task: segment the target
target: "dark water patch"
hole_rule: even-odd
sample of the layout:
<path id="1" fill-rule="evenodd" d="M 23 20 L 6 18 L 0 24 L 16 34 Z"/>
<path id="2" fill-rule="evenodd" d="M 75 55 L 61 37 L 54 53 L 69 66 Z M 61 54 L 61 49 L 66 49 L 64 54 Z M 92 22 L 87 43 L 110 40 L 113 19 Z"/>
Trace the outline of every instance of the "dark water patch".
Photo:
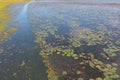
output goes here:
<path id="1" fill-rule="evenodd" d="M 78 54 L 83 52 L 84 53 L 89 53 L 98 54 L 103 52 L 103 48 L 104 48 L 108 47 L 104 45 L 96 45 L 90 46 L 82 45 L 82 46 L 75 48 L 74 49 L 75 53 L 77 53 Z"/>
<path id="2" fill-rule="evenodd" d="M 85 72 L 87 76 L 86 75 L 85 80 L 87 80 L 91 78 L 92 79 L 93 78 L 94 79 L 99 77 L 104 78 L 103 72 L 96 68 L 91 68 L 90 66 L 86 66 L 86 68 Z"/>

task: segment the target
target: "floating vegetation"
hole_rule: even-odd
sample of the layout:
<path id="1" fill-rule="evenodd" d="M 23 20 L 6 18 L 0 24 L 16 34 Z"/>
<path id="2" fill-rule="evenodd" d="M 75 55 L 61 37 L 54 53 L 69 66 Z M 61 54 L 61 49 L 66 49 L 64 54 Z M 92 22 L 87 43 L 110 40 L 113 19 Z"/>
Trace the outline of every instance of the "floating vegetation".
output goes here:
<path id="1" fill-rule="evenodd" d="M 57 31 L 57 29 L 53 29 L 52 33 L 50 28 L 50 31 L 49 29 L 49 25 L 48 27 L 44 27 L 40 28 L 40 31 L 36 31 L 35 33 L 37 42 L 36 40 L 36 42 L 40 44 L 41 50 L 40 55 L 49 55 L 47 56 L 48 58 L 50 54 L 51 55 L 55 53 L 55 54 L 64 56 L 73 58 L 75 60 L 80 60 L 79 64 L 82 66 L 83 65 L 90 64 L 88 65 L 92 68 L 96 68 L 101 72 L 103 72 L 104 78 L 103 77 L 97 78 L 96 76 L 96 80 L 102 80 L 100 79 L 107 80 L 118 79 L 119 77 L 119 75 L 117 73 L 117 66 L 118 65 L 114 66 L 110 64 L 106 64 L 103 62 L 97 59 L 95 59 L 93 54 L 91 53 L 82 53 L 76 54 L 74 48 L 76 48 L 77 46 L 78 50 L 81 46 L 81 45 L 85 46 L 102 45 L 106 45 L 104 41 L 104 39 L 107 38 L 103 35 L 105 34 L 98 33 L 94 33 L 96 32 L 89 30 L 91 29 L 80 28 L 74 29 L 72 28 L 70 33 L 70 37 L 68 37 L 69 39 L 67 40 L 69 44 L 65 45 L 63 43 L 61 46 L 58 44 L 62 44 L 60 43 L 65 39 L 65 37 L 62 41 L 60 37 L 61 36 L 57 37 L 55 36 L 60 34 Z M 111 57 L 112 57 L 116 56 L 116 52 L 119 52 L 120 48 L 113 45 L 108 44 L 106 48 L 103 48 L 103 54 L 107 56 L 104 57 L 108 57 L 107 59 Z M 45 39 L 52 35 L 54 38 L 53 37 L 54 41 L 54 42 L 50 42 Z M 65 71 L 62 72 L 63 75 L 67 75 L 67 72 Z M 81 71 L 77 71 L 76 74 L 78 74 L 78 75 L 82 73 Z M 57 42 L 59 43 L 52 44 L 55 42 Z M 77 78 L 80 79 L 84 79 L 82 78 Z M 59 39 L 59 42 L 57 40 Z M 85 69 L 85 68 L 86 67 L 82 68 Z M 47 57 L 42 57 L 45 58 Z M 114 62 L 113 64 L 115 64 Z M 49 71 L 51 71 L 50 69 Z M 57 33 L 59 34 L 56 34 Z M 50 66 L 50 63 L 49 64 Z M 51 74 L 52 76 L 52 73 Z"/>
<path id="2" fill-rule="evenodd" d="M 40 52 L 41 57 L 42 55 L 43 61 L 47 69 L 46 71 L 48 79 L 49 80 L 58 80 L 58 75 L 57 77 L 56 73 L 52 67 L 52 66 L 49 61 L 48 56 L 45 54 L 41 54 Z"/>
<path id="3" fill-rule="evenodd" d="M 107 55 L 109 57 L 113 57 L 117 55 L 116 53 L 120 52 L 120 47 L 117 47 L 113 45 L 108 45 L 108 48 L 103 48 L 105 54 L 107 58 Z M 104 55 L 104 54 L 103 53 L 103 55 Z"/>
<path id="4" fill-rule="evenodd" d="M 21 69 L 22 68 L 26 65 L 25 61 L 21 61 L 23 62 L 20 64 Z"/>
<path id="5" fill-rule="evenodd" d="M 101 71 L 102 71 L 105 77 L 104 80 L 111 80 L 119 78 L 119 75 L 115 72 L 117 72 L 117 66 L 114 62 L 113 65 L 109 64 L 106 64 L 101 61 L 100 61 L 96 59 L 92 58 L 92 59 L 93 60 L 89 61 L 89 65 L 94 68 L 95 67 L 99 69 Z M 114 67 L 114 65 L 115 65 L 115 66 Z"/>
<path id="6" fill-rule="evenodd" d="M 97 78 L 95 79 L 97 80 L 101 80 L 103 79 L 99 77 Z"/>
<path id="7" fill-rule="evenodd" d="M 63 75 L 67 75 L 68 74 L 67 71 L 63 71 L 62 74 Z"/>
<path id="8" fill-rule="evenodd" d="M 50 75 L 51 76 L 56 76 L 54 80 L 115 80 L 120 78 L 118 71 L 117 73 L 118 67 L 119 65 L 113 61 L 114 62 L 110 62 L 110 60 L 116 57 L 120 51 L 120 47 L 119 42 L 120 40 L 118 40 L 119 36 L 120 35 L 119 30 L 114 29 L 116 30 L 110 29 L 108 25 L 106 26 L 102 24 L 96 24 L 94 28 L 88 25 L 82 26 L 81 22 L 80 24 L 80 17 L 85 14 L 79 15 L 74 15 L 68 11 L 63 10 L 62 11 L 60 7 L 60 12 L 51 13 L 49 14 L 53 17 L 51 18 L 50 16 L 44 18 L 40 12 L 40 14 L 36 13 L 32 13 L 29 15 L 34 15 L 37 19 L 34 20 L 33 18 L 29 17 L 30 21 L 28 21 L 32 24 L 33 28 L 33 31 L 36 37 L 36 38 L 35 42 L 38 43 L 41 49 L 40 52 L 40 56 L 42 56 L 44 62 L 47 67 L 48 78 L 51 79 Z M 64 13 L 70 13 L 71 15 L 66 16 Z M 87 25 L 87 20 L 89 23 L 89 20 L 85 19 Z M 51 7 L 47 10 L 51 11 Z M 96 23 L 92 22 L 90 23 L 94 24 Z M 99 74 L 96 77 L 95 74 Z M 88 15 L 87 12 L 86 15 Z M 38 14 L 37 16 L 35 15 Z M 54 14 L 56 15 L 51 15 Z M 62 59 L 64 60 L 59 60 Z"/>
<path id="9" fill-rule="evenodd" d="M 0 49 L 0 54 L 3 54 L 4 50 L 2 49 Z"/>
<path id="10" fill-rule="evenodd" d="M 3 3 L 0 3 L 1 7 L 0 5 L 0 43 L 9 37 L 9 35 L 17 30 L 16 28 L 12 27 L 9 29 L 8 30 L 7 25 L 10 21 L 10 17 L 9 13 L 7 13 L 9 10 L 8 6 L 11 4 L 11 1 L 8 1 L 7 3 L 4 1 L 0 1 L 1 2 Z"/>
<path id="11" fill-rule="evenodd" d="M 0 65 L 2 62 L 3 61 L 0 61 Z"/>
<path id="12" fill-rule="evenodd" d="M 13 73 L 13 76 L 16 77 L 17 75 L 17 73 Z"/>
<path id="13" fill-rule="evenodd" d="M 79 78 L 76 80 L 85 80 L 83 78 Z"/>
<path id="14" fill-rule="evenodd" d="M 5 26 L 0 26 L 0 43 L 9 37 L 11 33 L 17 32 L 16 31 L 17 29 L 13 27 L 11 27 L 11 28 L 7 30 L 7 27 Z"/>

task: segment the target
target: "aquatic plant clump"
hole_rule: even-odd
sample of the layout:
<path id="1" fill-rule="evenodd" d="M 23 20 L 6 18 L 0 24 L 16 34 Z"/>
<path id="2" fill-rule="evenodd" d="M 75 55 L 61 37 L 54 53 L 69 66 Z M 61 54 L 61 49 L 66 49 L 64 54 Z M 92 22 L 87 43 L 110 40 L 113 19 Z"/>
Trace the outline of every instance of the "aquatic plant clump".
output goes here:
<path id="1" fill-rule="evenodd" d="M 105 78 L 102 79 L 104 80 L 109 80 L 118 79 L 119 77 L 120 76 L 116 73 L 117 71 L 117 67 L 118 65 L 116 63 L 108 64 L 103 63 L 103 62 L 93 58 L 91 59 L 93 60 L 89 61 L 89 65 L 94 68 L 96 67 L 97 68 L 101 71 L 102 71 L 105 77 Z M 91 53 L 91 55 L 92 55 L 92 54 Z"/>
<path id="2" fill-rule="evenodd" d="M 52 65 L 50 63 L 47 55 L 45 54 L 40 54 L 41 57 L 42 55 L 43 61 L 43 62 L 45 65 L 47 69 L 46 71 L 48 79 L 49 80 L 58 80 L 58 76 L 57 76 L 55 71 L 54 70 L 53 68 L 52 70 Z"/>

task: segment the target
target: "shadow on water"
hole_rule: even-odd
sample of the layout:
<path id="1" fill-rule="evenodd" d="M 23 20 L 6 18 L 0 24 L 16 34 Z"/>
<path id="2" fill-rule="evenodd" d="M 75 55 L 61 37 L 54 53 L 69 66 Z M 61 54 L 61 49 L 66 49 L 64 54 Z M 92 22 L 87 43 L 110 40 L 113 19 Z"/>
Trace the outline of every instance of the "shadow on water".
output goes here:
<path id="1" fill-rule="evenodd" d="M 14 19 L 12 21 L 9 25 L 9 27 L 11 26 L 15 26 L 18 30 L 15 34 L 11 35 L 11 36 L 7 41 L 0 45 L 0 47 L 4 50 L 4 54 L 0 56 L 0 62 L 1 60 L 0 67 L 0 74 L 1 72 L 0 79 L 3 80 L 47 80 L 46 74 L 45 67 L 42 61 L 42 59 L 39 55 L 39 50 L 40 50 L 37 44 L 35 43 L 34 42 L 34 36 L 32 32 L 31 26 L 28 22 L 27 14 L 27 10 L 28 6 L 33 2 L 28 2 L 23 8 L 20 14 Z"/>

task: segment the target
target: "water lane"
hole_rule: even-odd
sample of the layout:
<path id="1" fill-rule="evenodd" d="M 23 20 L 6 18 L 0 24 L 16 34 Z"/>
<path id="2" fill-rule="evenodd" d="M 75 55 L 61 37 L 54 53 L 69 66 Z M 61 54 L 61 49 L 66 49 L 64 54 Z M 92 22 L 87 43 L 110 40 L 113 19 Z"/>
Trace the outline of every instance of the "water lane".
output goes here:
<path id="1" fill-rule="evenodd" d="M 14 26 L 19 30 L 7 40 L 7 41 L 0 45 L 1 49 L 2 47 L 4 51 L 4 54 L 0 56 L 0 60 L 2 63 L 0 65 L 0 73 L 3 75 L 0 75 L 0 79 L 3 80 L 47 80 L 46 73 L 44 65 L 42 61 L 42 59 L 39 55 L 39 48 L 37 44 L 33 42 L 35 38 L 32 32 L 32 30 L 31 26 L 28 21 L 27 10 L 29 6 L 32 2 L 28 2 L 23 8 L 20 14 L 14 19 L 12 21 L 9 25 L 9 27 Z"/>

